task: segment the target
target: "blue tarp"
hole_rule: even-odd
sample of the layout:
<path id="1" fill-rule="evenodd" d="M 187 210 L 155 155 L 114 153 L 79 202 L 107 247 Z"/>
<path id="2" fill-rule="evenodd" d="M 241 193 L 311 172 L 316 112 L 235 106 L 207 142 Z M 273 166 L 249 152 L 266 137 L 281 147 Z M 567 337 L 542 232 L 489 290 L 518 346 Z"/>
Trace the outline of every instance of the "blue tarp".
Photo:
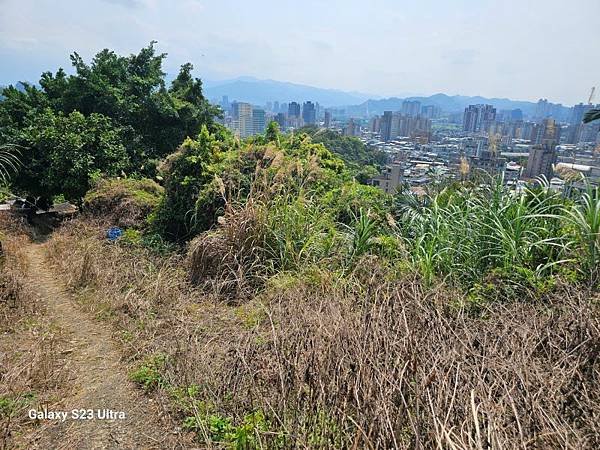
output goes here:
<path id="1" fill-rule="evenodd" d="M 107 236 L 108 240 L 112 241 L 116 241 L 117 239 L 123 235 L 123 231 L 121 228 L 117 227 L 111 227 L 107 232 Z"/>

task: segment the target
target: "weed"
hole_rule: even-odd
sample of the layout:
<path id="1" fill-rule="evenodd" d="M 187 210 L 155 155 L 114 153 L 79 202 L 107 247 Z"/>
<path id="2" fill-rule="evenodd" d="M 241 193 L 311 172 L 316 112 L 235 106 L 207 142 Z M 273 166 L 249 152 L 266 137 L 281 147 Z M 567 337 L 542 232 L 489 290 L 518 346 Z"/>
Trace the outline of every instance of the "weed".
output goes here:
<path id="1" fill-rule="evenodd" d="M 165 386 L 165 383 L 162 374 L 166 361 L 166 357 L 163 355 L 156 355 L 147 359 L 136 369 L 129 373 L 130 380 L 141 385 L 146 390 L 150 390 Z"/>

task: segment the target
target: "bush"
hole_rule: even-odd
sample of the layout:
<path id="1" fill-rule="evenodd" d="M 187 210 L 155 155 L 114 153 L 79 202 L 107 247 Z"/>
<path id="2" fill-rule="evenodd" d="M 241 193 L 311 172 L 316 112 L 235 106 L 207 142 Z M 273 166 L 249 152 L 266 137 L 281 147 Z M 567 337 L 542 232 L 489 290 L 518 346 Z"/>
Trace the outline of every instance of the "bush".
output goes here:
<path id="1" fill-rule="evenodd" d="M 22 166 L 13 182 L 15 189 L 19 189 L 35 196 L 40 196 L 49 199 L 56 195 L 63 194 L 70 201 L 79 202 L 92 185 L 94 177 L 100 173 L 108 177 L 114 177 L 125 171 L 129 172 L 132 167 L 130 157 L 123 142 L 128 131 L 107 117 L 96 113 L 86 116 L 76 111 L 69 114 L 57 113 L 45 108 L 40 114 L 28 116 L 26 126 L 21 129 L 13 140 L 25 149 L 21 153 Z"/>
<path id="2" fill-rule="evenodd" d="M 146 224 L 146 219 L 158 206 L 164 194 L 164 189 L 154 181 L 147 179 L 102 179 L 97 183 L 96 187 L 87 193 L 84 199 L 84 211 L 97 218 L 109 221 L 113 224 L 125 228 L 143 228 Z"/>
<path id="3" fill-rule="evenodd" d="M 197 140 L 187 138 L 176 153 L 170 156 L 162 167 L 162 172 L 165 179 L 165 186 L 166 194 L 157 211 L 152 221 L 154 230 L 166 238 L 173 241 L 181 241 L 188 240 L 195 235 L 208 229 L 214 222 L 217 212 L 222 204 L 222 196 L 216 188 L 215 179 L 219 172 L 219 163 L 225 159 L 221 149 L 226 143 L 218 140 L 204 126 Z"/>

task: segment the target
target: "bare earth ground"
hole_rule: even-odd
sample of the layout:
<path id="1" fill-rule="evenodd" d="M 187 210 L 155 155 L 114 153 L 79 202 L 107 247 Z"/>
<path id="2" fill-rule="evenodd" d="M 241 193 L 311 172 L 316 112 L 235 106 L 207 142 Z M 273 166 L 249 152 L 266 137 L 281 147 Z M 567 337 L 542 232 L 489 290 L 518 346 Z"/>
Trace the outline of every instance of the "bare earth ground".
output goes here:
<path id="1" fill-rule="evenodd" d="M 65 422 L 42 420 L 36 430 L 28 436 L 24 436 L 21 444 L 28 448 L 53 449 L 161 449 L 178 448 L 176 431 L 166 418 L 163 424 L 157 420 L 162 415 L 159 407 L 141 394 L 127 378 L 127 367 L 121 360 L 121 354 L 117 344 L 111 339 L 112 332 L 110 328 L 94 320 L 86 313 L 82 311 L 60 283 L 60 274 L 55 273 L 47 265 L 44 244 L 32 244 L 24 251 L 30 264 L 26 280 L 43 302 L 47 304 L 48 314 L 55 323 L 66 332 L 70 345 L 67 358 L 74 377 L 68 381 L 70 395 L 48 409 L 69 412 L 74 409 L 107 409 L 126 412 L 125 420 L 73 420 L 69 417 Z"/>

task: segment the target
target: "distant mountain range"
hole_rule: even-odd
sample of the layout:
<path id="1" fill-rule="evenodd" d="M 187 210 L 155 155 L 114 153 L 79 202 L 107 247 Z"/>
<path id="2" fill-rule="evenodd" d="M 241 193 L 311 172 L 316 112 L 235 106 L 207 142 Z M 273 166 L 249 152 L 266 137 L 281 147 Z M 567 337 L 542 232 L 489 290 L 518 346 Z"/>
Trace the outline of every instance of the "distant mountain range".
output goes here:
<path id="1" fill-rule="evenodd" d="M 204 95 L 214 103 L 220 103 L 223 96 L 228 96 L 230 102 L 235 100 L 260 105 L 275 101 L 284 102 L 296 101 L 300 102 L 309 101 L 318 102 L 321 106 L 345 109 L 348 115 L 359 116 L 381 114 L 385 111 L 400 111 L 404 100 L 419 100 L 423 106 L 430 105 L 436 106 L 448 113 L 457 112 L 463 112 L 468 105 L 477 104 L 491 104 L 499 110 L 521 109 L 526 116 L 534 116 L 536 107 L 536 103 L 528 101 L 520 101 L 503 98 L 487 98 L 479 96 L 469 96 L 438 94 L 427 96 L 414 96 L 382 98 L 378 96 L 363 93 L 321 88 L 306 85 L 270 80 L 263 80 L 252 77 L 241 77 L 233 79 L 216 81 L 212 80 L 203 80 Z M 569 108 L 563 107 L 561 112 L 566 118 L 569 113 Z M 19 81 L 16 85 L 17 89 L 24 90 L 23 84 Z M 0 86 L 0 92 L 4 86 Z"/>
<path id="2" fill-rule="evenodd" d="M 230 80 L 216 81 L 203 80 L 205 96 L 215 103 L 219 103 L 223 96 L 228 96 L 230 102 L 235 100 L 260 105 L 275 101 L 283 102 L 296 101 L 301 102 L 309 100 L 317 102 L 326 107 L 345 108 L 348 115 L 363 116 L 369 114 L 381 114 L 385 111 L 398 111 L 402 109 L 402 101 L 407 100 L 416 100 L 421 102 L 423 106 L 432 105 L 439 107 L 445 112 L 463 112 L 468 105 L 475 104 L 491 104 L 499 110 L 521 109 L 525 115 L 531 116 L 535 113 L 536 103 L 528 101 L 520 101 L 503 98 L 487 98 L 479 96 L 469 96 L 438 94 L 427 96 L 413 96 L 384 98 L 363 93 L 320 88 L 304 85 L 271 80 L 262 80 L 251 77 L 242 77 Z M 564 114 L 568 113 L 568 108 L 564 106 Z"/>
<path id="3" fill-rule="evenodd" d="M 205 96 L 213 102 L 220 102 L 223 96 L 228 96 L 230 102 L 235 100 L 260 105 L 275 101 L 284 102 L 296 101 L 301 102 L 309 100 L 328 107 L 337 107 L 362 103 L 370 99 L 380 98 L 376 96 L 357 92 L 349 92 L 332 89 L 327 89 L 292 83 L 270 80 L 261 80 L 250 77 L 241 77 L 235 79 L 218 82 L 207 80 L 203 82 Z"/>

